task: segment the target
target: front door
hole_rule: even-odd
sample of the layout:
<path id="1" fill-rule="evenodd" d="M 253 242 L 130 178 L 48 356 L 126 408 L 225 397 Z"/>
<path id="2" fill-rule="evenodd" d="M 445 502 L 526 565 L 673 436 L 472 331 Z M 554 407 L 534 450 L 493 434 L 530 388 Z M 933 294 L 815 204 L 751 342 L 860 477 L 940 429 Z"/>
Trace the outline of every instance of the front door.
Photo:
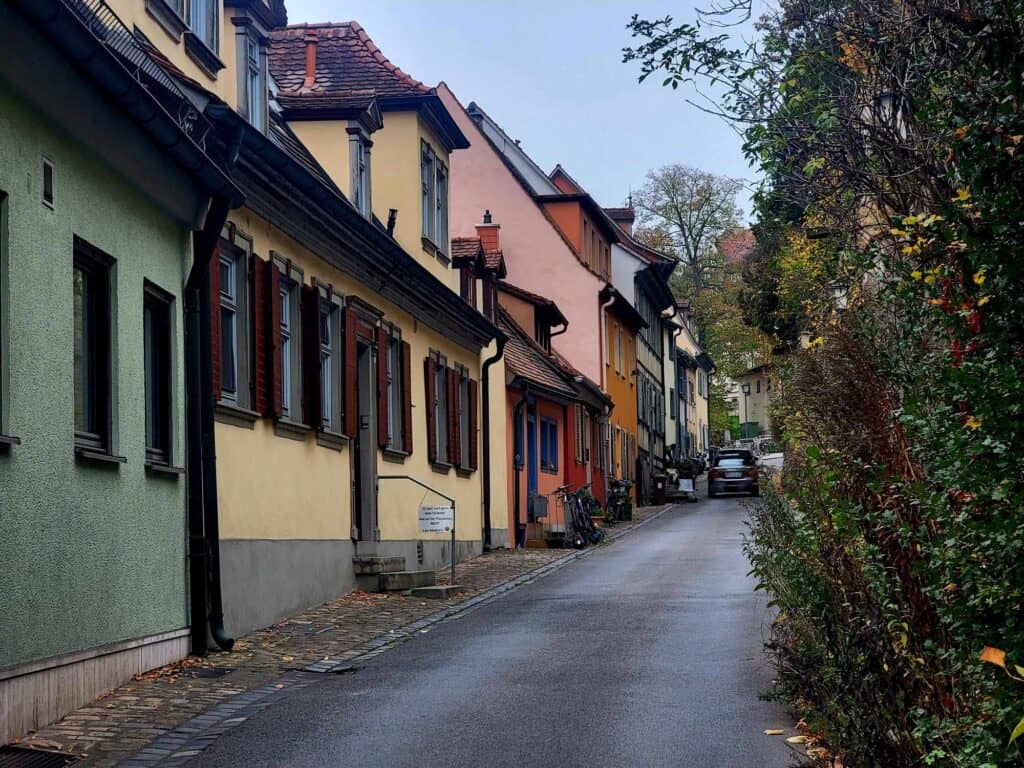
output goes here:
<path id="1" fill-rule="evenodd" d="M 358 411 L 356 436 L 352 452 L 354 459 L 353 471 L 356 537 L 359 542 L 374 542 L 379 540 L 376 504 L 377 451 L 376 418 L 376 376 L 375 351 L 372 345 L 360 339 L 357 350 L 357 399 Z"/>
<path id="2" fill-rule="evenodd" d="M 538 492 L 538 470 L 537 419 L 535 406 L 529 406 L 527 414 L 526 436 L 527 454 L 527 497 L 532 498 Z"/>

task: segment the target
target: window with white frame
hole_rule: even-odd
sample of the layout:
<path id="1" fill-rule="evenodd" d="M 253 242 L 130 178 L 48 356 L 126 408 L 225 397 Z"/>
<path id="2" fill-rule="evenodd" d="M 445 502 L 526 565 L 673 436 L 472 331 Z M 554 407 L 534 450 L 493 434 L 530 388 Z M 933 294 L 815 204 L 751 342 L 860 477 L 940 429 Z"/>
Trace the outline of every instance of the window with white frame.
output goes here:
<path id="1" fill-rule="evenodd" d="M 250 123 L 258 130 L 262 132 L 266 132 L 268 91 L 267 82 L 267 58 L 260 40 L 253 33 L 245 34 L 245 65 L 243 71 L 245 80 L 244 85 L 247 117 Z"/>
<path id="2" fill-rule="evenodd" d="M 340 348 L 340 330 L 337 325 L 340 314 L 337 306 L 321 297 L 318 312 L 319 332 L 318 332 L 321 379 L 321 424 L 324 431 L 338 432 L 341 428 L 339 373 L 341 353 Z"/>
<path id="3" fill-rule="evenodd" d="M 459 384 L 458 388 L 459 406 L 459 420 L 460 468 L 468 471 L 473 465 L 470 456 L 470 382 L 468 369 L 460 365 L 459 370 Z"/>
<path id="4" fill-rule="evenodd" d="M 438 354 L 434 374 L 434 388 L 435 400 L 434 404 L 436 451 L 437 462 L 448 463 L 449 459 L 448 449 L 449 441 L 449 399 L 447 358 Z"/>
<path id="5" fill-rule="evenodd" d="M 352 201 L 357 210 L 365 217 L 370 217 L 372 210 L 371 192 L 370 153 L 367 142 L 360 136 L 356 135 L 350 141 L 351 155 L 351 181 Z"/>
<path id="6" fill-rule="evenodd" d="M 218 48 L 219 0 L 188 0 L 188 23 L 193 33 L 212 51 L 216 52 Z"/>
<path id="7" fill-rule="evenodd" d="M 250 324 L 248 306 L 248 285 L 249 243 L 236 235 L 235 244 L 222 240 L 220 246 L 219 266 L 220 354 L 221 401 L 244 408 L 251 407 L 249 348 Z"/>
<path id="8" fill-rule="evenodd" d="M 388 338 L 386 366 L 387 385 L 388 421 L 388 448 L 392 450 L 404 450 L 403 438 L 404 422 L 404 409 L 402 383 L 402 372 L 403 368 L 401 335 L 398 328 L 393 327 Z"/>
<path id="9" fill-rule="evenodd" d="M 448 170 L 442 160 L 427 143 L 423 142 L 421 146 L 421 179 L 422 235 L 443 255 L 448 252 Z"/>
<path id="10" fill-rule="evenodd" d="M 279 305 L 279 327 L 281 399 L 281 415 L 284 420 L 299 423 L 303 420 L 302 397 L 301 346 L 302 348 L 300 293 L 302 282 L 302 273 L 293 267 L 289 268 L 275 259 L 275 266 L 283 272 L 280 277 L 278 297 Z"/>

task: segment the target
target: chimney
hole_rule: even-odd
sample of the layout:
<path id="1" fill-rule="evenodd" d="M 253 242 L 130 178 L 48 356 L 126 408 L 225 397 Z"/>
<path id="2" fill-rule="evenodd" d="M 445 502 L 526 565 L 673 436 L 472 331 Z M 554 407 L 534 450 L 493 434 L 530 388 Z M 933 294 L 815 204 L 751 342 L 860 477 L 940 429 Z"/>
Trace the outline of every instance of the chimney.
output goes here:
<path id="1" fill-rule="evenodd" d="M 495 251 L 500 249 L 499 238 L 499 233 L 500 225 L 493 223 L 491 212 L 486 210 L 481 224 L 476 225 L 477 236 L 481 239 L 482 246 L 485 252 Z"/>
<path id="2" fill-rule="evenodd" d="M 622 230 L 631 235 L 635 218 L 635 213 L 633 208 L 630 206 L 623 208 L 610 208 L 604 210 L 608 215 Z"/>
<path id="3" fill-rule="evenodd" d="M 314 31 L 307 31 L 304 36 L 305 46 L 305 78 L 302 87 L 306 89 L 312 88 L 315 82 L 317 65 L 317 52 L 318 34 Z"/>

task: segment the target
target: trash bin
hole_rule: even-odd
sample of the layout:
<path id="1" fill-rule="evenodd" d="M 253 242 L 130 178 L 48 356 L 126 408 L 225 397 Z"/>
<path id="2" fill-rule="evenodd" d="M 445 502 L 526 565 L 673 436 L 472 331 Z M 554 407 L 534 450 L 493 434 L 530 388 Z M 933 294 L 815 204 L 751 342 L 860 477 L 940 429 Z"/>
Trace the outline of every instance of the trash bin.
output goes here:
<path id="1" fill-rule="evenodd" d="M 653 479 L 653 504 L 656 506 L 666 504 L 666 475 L 656 475 Z"/>

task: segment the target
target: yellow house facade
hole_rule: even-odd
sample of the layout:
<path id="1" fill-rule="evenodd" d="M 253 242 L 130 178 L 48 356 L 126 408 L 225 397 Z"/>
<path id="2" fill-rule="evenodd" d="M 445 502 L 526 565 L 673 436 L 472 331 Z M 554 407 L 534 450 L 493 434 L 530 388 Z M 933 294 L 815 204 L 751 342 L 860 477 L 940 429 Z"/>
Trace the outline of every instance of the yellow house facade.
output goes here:
<path id="1" fill-rule="evenodd" d="M 228 214 L 208 280 L 217 475 L 212 487 L 219 548 L 209 556 L 218 562 L 226 633 L 247 632 L 350 590 L 375 583 L 379 571 L 434 571 L 452 558 L 451 531 L 421 531 L 421 506 L 454 506 L 455 558 L 464 559 L 482 551 L 487 518 L 494 545 L 507 540 L 504 462 L 482 466 L 484 438 L 493 430 L 504 439 L 503 401 L 483 395 L 490 378 L 503 385 L 498 329 L 453 290 L 447 223 L 447 154 L 467 142 L 422 88 L 398 95 L 413 80 L 388 62 L 357 25 L 288 28 L 281 0 L 192 0 L 184 18 L 173 11 L 175 3 L 122 2 L 114 4 L 157 48 L 166 69 L 197 95 L 215 126 L 214 142 L 247 202 Z M 371 51 L 362 85 L 334 100 L 325 112 L 306 98 L 324 73 L 315 60 L 331 60 L 318 30 Z M 387 113 L 381 108 L 386 94 L 399 99 Z"/>

